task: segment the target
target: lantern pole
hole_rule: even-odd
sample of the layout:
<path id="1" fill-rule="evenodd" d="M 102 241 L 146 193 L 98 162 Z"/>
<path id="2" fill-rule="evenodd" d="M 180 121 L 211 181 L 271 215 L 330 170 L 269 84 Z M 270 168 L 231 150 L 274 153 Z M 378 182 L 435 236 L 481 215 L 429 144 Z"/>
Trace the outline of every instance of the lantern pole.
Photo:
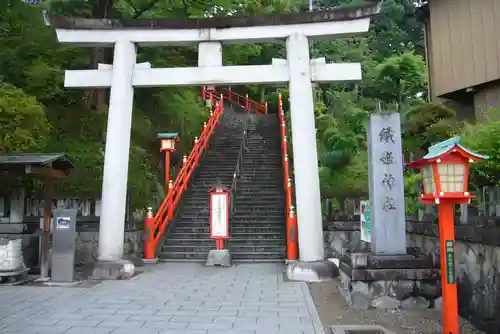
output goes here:
<path id="1" fill-rule="evenodd" d="M 468 203 L 474 197 L 468 191 L 468 176 L 471 163 L 488 159 L 488 156 L 472 152 L 460 144 L 460 137 L 454 137 L 429 147 L 428 152 L 422 159 L 408 164 L 409 168 L 420 168 L 423 184 L 422 192 L 420 200 L 424 204 L 436 203 L 438 207 L 438 216 L 440 247 L 442 297 L 443 303 L 442 307 L 443 329 L 443 334 L 459 334 L 459 325 L 456 271 L 455 258 L 455 218 L 454 205 Z M 454 183 L 453 187 L 441 181 L 442 176 L 453 177 L 455 183 L 462 182 L 461 186 Z M 449 165 L 463 165 L 458 171 L 462 175 L 449 174 Z M 440 164 L 448 165 L 441 172 Z M 451 168 L 454 172 L 457 168 Z M 456 178 L 457 175 L 463 178 Z"/>
<path id="2" fill-rule="evenodd" d="M 179 139 L 178 133 L 159 133 L 157 136 L 161 143 L 160 152 L 165 152 L 164 163 L 164 188 L 168 192 L 170 188 L 169 185 L 171 181 L 170 168 L 171 153 L 175 151 L 175 144 Z"/>
<path id="3" fill-rule="evenodd" d="M 448 334 L 459 334 L 459 328 L 458 305 L 456 277 L 455 262 L 455 253 L 454 202 L 451 200 L 441 199 L 438 205 L 440 248 L 441 277 L 443 305 L 442 306 L 443 328 L 443 333 Z"/>
<path id="4" fill-rule="evenodd" d="M 168 191 L 170 180 L 170 150 L 165 150 L 165 174 L 164 186 Z"/>

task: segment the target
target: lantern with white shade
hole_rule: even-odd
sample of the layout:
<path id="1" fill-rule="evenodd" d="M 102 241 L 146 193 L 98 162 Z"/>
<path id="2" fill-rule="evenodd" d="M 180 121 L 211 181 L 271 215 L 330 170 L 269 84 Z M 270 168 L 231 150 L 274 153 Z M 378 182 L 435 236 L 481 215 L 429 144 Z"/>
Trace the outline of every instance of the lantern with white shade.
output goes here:
<path id="1" fill-rule="evenodd" d="M 179 139 L 179 134 L 177 133 L 158 133 L 156 138 L 160 139 L 161 144 L 161 148 L 160 151 L 164 151 L 175 152 L 175 143 L 180 140 Z"/>

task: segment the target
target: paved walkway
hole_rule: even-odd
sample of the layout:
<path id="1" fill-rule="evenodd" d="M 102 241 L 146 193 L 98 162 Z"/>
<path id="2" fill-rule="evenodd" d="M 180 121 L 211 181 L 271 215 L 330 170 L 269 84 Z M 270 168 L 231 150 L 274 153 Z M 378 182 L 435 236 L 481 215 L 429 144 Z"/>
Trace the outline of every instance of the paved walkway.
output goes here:
<path id="1" fill-rule="evenodd" d="M 307 286 L 303 283 L 283 282 L 283 266 L 275 264 L 242 264 L 227 268 L 208 268 L 199 264 L 165 263 L 155 266 L 130 281 L 107 281 L 92 288 L 8 286 L 0 287 L 0 333 L 9 334 L 13 333 L 118 334 L 196 333 L 257 334 L 261 333 L 318 334 L 322 333 L 319 319 Z"/>

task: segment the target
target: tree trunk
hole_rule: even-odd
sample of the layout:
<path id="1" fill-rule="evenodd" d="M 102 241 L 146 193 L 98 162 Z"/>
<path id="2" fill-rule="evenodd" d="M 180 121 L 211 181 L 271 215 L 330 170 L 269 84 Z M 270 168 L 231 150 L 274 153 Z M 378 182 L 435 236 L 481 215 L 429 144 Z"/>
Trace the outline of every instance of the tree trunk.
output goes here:
<path id="1" fill-rule="evenodd" d="M 108 89 L 104 88 L 99 89 L 91 89 L 88 93 L 89 98 L 88 100 L 90 110 L 105 111 L 108 99 Z M 113 59 L 113 49 L 100 47 L 96 48 L 93 48 L 91 52 L 90 67 L 92 69 L 97 69 L 99 63 L 112 64 Z M 114 0 L 94 0 L 92 8 L 92 18 L 105 18 L 109 17 L 113 7 Z"/>

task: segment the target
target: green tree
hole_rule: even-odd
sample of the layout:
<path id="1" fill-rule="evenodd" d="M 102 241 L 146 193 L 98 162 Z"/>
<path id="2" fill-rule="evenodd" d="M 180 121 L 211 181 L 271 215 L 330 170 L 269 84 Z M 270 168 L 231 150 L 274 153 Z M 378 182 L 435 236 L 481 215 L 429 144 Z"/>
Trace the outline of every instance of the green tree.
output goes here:
<path id="1" fill-rule="evenodd" d="M 34 97 L 27 94 L 20 89 L 10 84 L 0 81 L 0 124 L 2 124 L 0 135 L 0 152 L 21 152 L 40 149 L 44 147 L 50 132 L 50 127 L 44 107 Z"/>
<path id="2" fill-rule="evenodd" d="M 403 148 L 409 158 L 411 154 L 418 156 L 425 154 L 430 146 L 436 143 L 447 139 L 457 134 L 460 129 L 460 125 L 457 121 L 455 111 L 440 104 L 428 104 L 421 101 L 416 101 L 413 105 L 406 108 L 402 114 L 403 144 Z"/>
<path id="3" fill-rule="evenodd" d="M 419 94 L 421 95 L 425 93 L 427 80 L 426 75 L 425 63 L 423 57 L 411 51 L 399 55 L 388 58 L 383 62 L 376 66 L 373 73 L 371 73 L 373 82 L 370 86 L 370 92 L 373 97 L 382 101 L 387 105 L 396 105 L 397 111 L 400 111 L 404 105 L 411 101 L 419 98 Z"/>
<path id="4" fill-rule="evenodd" d="M 486 118 L 486 122 L 475 124 L 467 124 L 462 131 L 461 138 L 461 143 L 466 147 L 476 152 L 488 155 L 489 159 L 471 166 L 472 173 L 470 182 L 474 186 L 478 187 L 483 186 L 500 186 L 500 146 L 497 144 L 500 137 L 500 122 L 499 120 L 500 110 L 490 110 Z"/>

